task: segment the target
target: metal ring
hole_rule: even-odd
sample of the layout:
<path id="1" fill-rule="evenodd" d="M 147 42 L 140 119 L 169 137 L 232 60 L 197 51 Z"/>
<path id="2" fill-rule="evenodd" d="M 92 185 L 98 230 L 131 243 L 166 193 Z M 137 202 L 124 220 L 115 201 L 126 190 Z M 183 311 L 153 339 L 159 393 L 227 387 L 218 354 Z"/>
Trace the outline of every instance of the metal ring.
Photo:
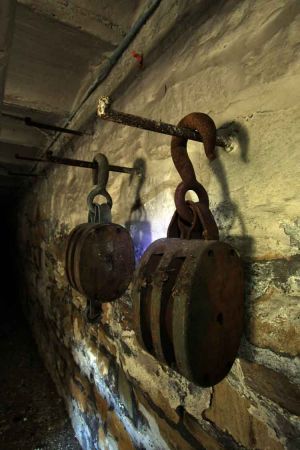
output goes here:
<path id="1" fill-rule="evenodd" d="M 193 214 L 186 201 L 185 198 L 186 193 L 190 190 L 194 191 L 197 194 L 199 202 L 205 204 L 205 206 L 209 207 L 209 202 L 208 195 L 205 189 L 199 182 L 195 180 L 189 184 L 182 182 L 178 185 L 175 192 L 175 197 L 174 195 L 176 209 L 178 213 L 181 218 L 191 224 L 193 220 Z"/>
<path id="2" fill-rule="evenodd" d="M 106 200 L 109 207 L 112 208 L 113 203 L 112 199 L 110 195 L 106 190 L 101 188 L 100 186 L 97 186 L 88 194 L 87 199 L 87 203 L 89 211 L 93 213 L 94 212 L 94 208 L 93 206 L 94 202 L 94 198 L 98 195 L 100 195 L 104 196 Z"/>

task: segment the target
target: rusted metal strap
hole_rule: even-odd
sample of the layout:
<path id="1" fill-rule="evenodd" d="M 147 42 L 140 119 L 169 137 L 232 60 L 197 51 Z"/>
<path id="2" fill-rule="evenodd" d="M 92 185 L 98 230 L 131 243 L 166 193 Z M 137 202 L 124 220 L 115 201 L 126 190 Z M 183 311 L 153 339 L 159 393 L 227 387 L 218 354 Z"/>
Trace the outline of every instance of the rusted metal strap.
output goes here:
<path id="1" fill-rule="evenodd" d="M 103 96 L 99 100 L 97 111 L 98 116 L 102 119 L 129 126 L 168 135 L 180 137 L 190 140 L 201 142 L 204 142 L 201 136 L 198 132 L 188 128 L 180 127 L 170 124 L 145 118 L 114 110 L 110 106 L 110 101 L 109 97 Z M 219 136 L 216 141 L 216 145 L 225 148 L 230 144 L 230 140 L 224 136 Z"/>

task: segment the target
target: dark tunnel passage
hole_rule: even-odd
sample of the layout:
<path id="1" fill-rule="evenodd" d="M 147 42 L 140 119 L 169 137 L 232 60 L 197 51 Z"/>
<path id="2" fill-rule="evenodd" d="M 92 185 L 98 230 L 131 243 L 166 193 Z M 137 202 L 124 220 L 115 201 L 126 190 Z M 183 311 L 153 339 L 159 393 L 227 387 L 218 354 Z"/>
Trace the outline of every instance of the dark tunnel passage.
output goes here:
<path id="1" fill-rule="evenodd" d="M 20 309 L 17 302 L 18 294 L 16 255 L 17 250 L 16 239 L 16 220 L 14 212 L 14 208 L 9 201 L 2 200 L 0 206 L 1 210 L 0 233 L 1 257 L 1 276 L 0 280 L 1 284 L 1 307 L 2 313 L 0 318 L 1 328 L 1 333 L 4 334 L 9 332 L 11 327 L 15 326 L 14 322 L 20 315 Z"/>
<path id="2" fill-rule="evenodd" d="M 54 450 L 77 449 L 81 448 L 75 436 L 61 398 L 57 394 L 55 387 L 41 360 L 36 346 L 18 300 L 18 294 L 22 287 L 19 275 L 18 260 L 18 251 L 16 237 L 16 225 L 15 204 L 11 205 L 4 201 L 1 205 L 0 241 L 1 249 L 1 268 L 0 272 L 1 300 L 0 333 L 0 450 L 27 450 L 48 449 Z"/>

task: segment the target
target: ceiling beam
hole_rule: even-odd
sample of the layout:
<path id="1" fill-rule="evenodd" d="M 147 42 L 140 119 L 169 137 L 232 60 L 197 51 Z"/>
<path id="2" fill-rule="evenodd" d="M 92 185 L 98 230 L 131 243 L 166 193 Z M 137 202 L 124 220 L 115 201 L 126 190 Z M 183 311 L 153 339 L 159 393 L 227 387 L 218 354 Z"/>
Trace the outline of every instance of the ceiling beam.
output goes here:
<path id="1" fill-rule="evenodd" d="M 1 0 L 0 5 L 0 113 L 1 111 L 2 103 L 4 95 L 5 82 L 8 63 L 13 33 L 16 5 L 16 0 Z"/>
<path id="2" fill-rule="evenodd" d="M 0 142 L 0 166 L 6 166 L 12 164 L 12 165 L 16 164 L 20 165 L 20 163 L 15 157 L 15 153 L 23 156 L 34 157 L 38 157 L 40 153 L 39 149 L 32 147 L 27 147 L 19 145 L 13 144 L 8 144 Z M 21 165 L 30 169 L 33 164 L 29 161 L 23 161 Z"/>
<path id="3" fill-rule="evenodd" d="M 97 2 L 89 0 L 82 2 L 81 1 L 61 2 L 50 0 L 18 0 L 18 3 L 29 8 L 33 11 L 39 14 L 50 17 L 52 19 L 72 27 L 89 34 L 97 38 L 111 43 L 117 45 L 121 39 L 125 36 L 127 29 L 123 29 L 118 23 L 115 23 L 110 20 L 103 14 L 103 10 L 108 2 L 99 1 L 96 8 Z M 110 9 L 113 8 L 113 2 L 111 2 Z M 126 8 L 123 14 L 127 13 Z"/>
<path id="4" fill-rule="evenodd" d="M 32 127 L 26 126 L 24 122 L 3 116 L 1 116 L 0 137 L 0 142 L 8 144 L 12 144 L 21 145 L 26 147 L 30 147 L 41 148 L 46 144 L 47 138 L 45 134 L 36 128 Z"/>

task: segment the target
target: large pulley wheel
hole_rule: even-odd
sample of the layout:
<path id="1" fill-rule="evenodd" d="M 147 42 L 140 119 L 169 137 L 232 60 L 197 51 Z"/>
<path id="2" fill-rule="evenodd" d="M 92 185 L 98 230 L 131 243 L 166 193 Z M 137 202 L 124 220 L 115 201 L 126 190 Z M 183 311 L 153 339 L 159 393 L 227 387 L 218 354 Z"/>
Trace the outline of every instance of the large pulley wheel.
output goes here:
<path id="1" fill-rule="evenodd" d="M 134 325 L 138 340 L 145 350 L 183 375 L 188 379 L 202 386 L 211 386 L 222 380 L 228 373 L 234 361 L 239 347 L 243 326 L 243 275 L 241 261 L 235 250 L 228 244 L 217 241 L 205 241 L 174 239 L 160 239 L 152 244 L 144 254 L 134 280 L 133 289 L 134 315 Z"/>

